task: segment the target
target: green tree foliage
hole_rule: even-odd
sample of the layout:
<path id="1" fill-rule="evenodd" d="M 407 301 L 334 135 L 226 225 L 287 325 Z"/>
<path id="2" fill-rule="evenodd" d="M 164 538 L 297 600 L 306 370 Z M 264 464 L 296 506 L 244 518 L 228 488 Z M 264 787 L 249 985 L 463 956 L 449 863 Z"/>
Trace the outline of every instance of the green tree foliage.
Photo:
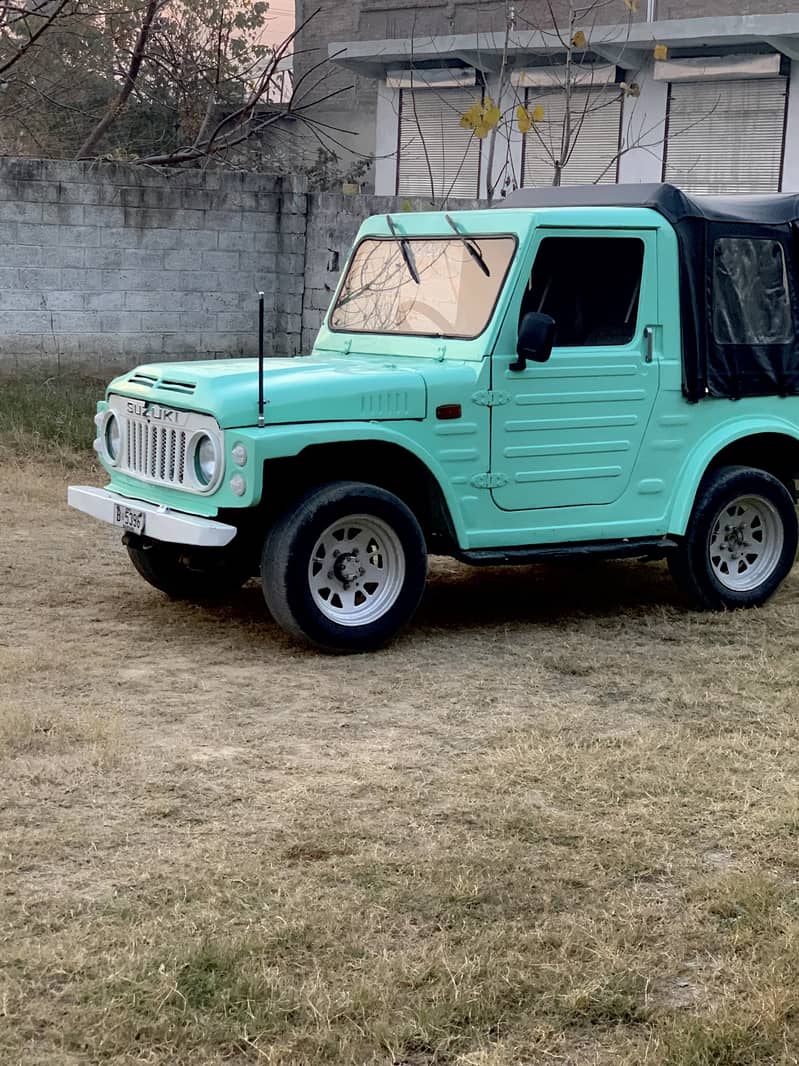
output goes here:
<path id="1" fill-rule="evenodd" d="M 268 2 L 257 0 L 106 0 L 14 0 L 23 6 L 12 9 L 8 0 L 0 0 L 0 152 L 58 157 L 107 158 L 160 165 L 187 165 L 212 157 L 221 162 L 240 159 L 241 145 L 289 115 L 313 127 L 313 108 L 324 98 L 324 71 L 317 71 L 302 90 L 293 93 L 283 71 L 290 63 L 294 34 L 276 47 L 258 43 L 268 16 Z"/>

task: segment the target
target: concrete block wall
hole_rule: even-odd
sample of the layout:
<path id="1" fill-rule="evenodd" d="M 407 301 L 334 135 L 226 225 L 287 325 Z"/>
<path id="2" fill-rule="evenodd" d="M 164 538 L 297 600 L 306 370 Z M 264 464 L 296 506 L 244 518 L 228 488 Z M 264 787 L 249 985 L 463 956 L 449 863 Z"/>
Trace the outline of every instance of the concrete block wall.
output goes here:
<path id="1" fill-rule="evenodd" d="M 280 343 L 279 290 L 302 290 L 302 256 L 280 255 L 287 243 L 301 246 L 306 204 L 278 179 L 261 175 L 192 171 L 167 175 L 134 167 L 70 162 L 0 159 L 0 360 L 29 360 L 35 357 L 102 364 L 141 362 L 150 359 L 254 354 L 257 341 L 257 290 L 266 293 L 267 333 Z"/>

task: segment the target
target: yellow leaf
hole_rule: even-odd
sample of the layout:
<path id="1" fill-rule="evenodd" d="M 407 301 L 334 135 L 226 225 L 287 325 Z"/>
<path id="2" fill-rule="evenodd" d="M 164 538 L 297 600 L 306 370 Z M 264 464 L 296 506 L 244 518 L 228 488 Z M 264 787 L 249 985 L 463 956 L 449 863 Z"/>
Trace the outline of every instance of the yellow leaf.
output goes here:
<path id="1" fill-rule="evenodd" d="M 460 126 L 465 129 L 470 129 L 474 130 L 478 124 L 482 121 L 483 115 L 482 105 L 477 101 L 460 117 Z"/>
<path id="2" fill-rule="evenodd" d="M 654 47 L 654 58 L 659 61 L 664 61 L 668 59 L 668 47 L 664 45 L 659 44 Z"/>
<path id="3" fill-rule="evenodd" d="M 572 47 L 579 50 L 583 50 L 587 49 L 588 43 L 585 33 L 581 30 L 578 30 L 574 35 L 571 41 Z"/>
<path id="4" fill-rule="evenodd" d="M 545 115 L 545 110 L 543 105 L 539 104 L 534 107 L 532 114 L 532 118 L 533 122 L 543 122 Z"/>
<path id="5" fill-rule="evenodd" d="M 476 102 L 462 115 L 459 121 L 461 128 L 472 130 L 479 139 L 484 139 L 490 130 L 497 126 L 501 117 L 500 109 L 494 103 L 491 97 L 487 96 L 484 103 Z"/>
<path id="6" fill-rule="evenodd" d="M 496 127 L 500 120 L 501 114 L 500 109 L 494 105 L 489 96 L 486 101 L 486 106 L 483 115 L 483 123 L 490 129 Z"/>
<path id="7" fill-rule="evenodd" d="M 517 108 L 516 114 L 517 118 L 517 124 L 519 131 L 523 134 L 527 134 L 532 127 L 532 119 L 526 108 L 520 104 Z"/>
<path id="8" fill-rule="evenodd" d="M 625 6 L 630 12 L 634 14 L 639 12 L 639 0 L 624 0 Z"/>

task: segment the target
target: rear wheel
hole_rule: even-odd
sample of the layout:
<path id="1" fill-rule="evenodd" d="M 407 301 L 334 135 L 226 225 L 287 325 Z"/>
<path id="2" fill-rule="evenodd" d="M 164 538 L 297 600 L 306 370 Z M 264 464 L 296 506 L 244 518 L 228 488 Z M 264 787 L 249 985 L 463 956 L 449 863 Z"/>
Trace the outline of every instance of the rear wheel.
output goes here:
<path id="1" fill-rule="evenodd" d="M 698 605 L 712 609 L 759 606 L 773 594 L 788 574 L 795 560 L 799 530 L 795 505 L 789 491 L 781 481 L 764 471 L 731 465 L 714 471 L 702 484 L 681 548 L 669 558 L 670 570 L 677 581 Z"/>
<path id="2" fill-rule="evenodd" d="M 399 498 L 381 488 L 356 482 L 334 482 L 309 491 L 277 520 L 265 539 L 261 569 L 264 598 L 274 618 L 286 631 L 329 651 L 355 652 L 373 649 L 389 641 L 414 613 L 423 593 L 428 559 L 424 537 L 415 516 Z"/>
<path id="3" fill-rule="evenodd" d="M 149 584 L 174 599 L 219 599 L 237 590 L 251 575 L 252 567 L 244 563 L 241 557 L 230 548 L 195 548 L 163 542 L 150 541 L 128 534 L 125 539 L 128 554 L 135 569 Z"/>

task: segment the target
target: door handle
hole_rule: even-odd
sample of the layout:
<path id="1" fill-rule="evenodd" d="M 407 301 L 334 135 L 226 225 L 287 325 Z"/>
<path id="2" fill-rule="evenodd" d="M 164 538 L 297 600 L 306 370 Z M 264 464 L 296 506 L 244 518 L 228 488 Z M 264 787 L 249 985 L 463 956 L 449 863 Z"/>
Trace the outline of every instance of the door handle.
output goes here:
<path id="1" fill-rule="evenodd" d="M 653 359 L 654 343 L 654 333 L 655 327 L 650 325 L 644 328 L 645 350 L 645 354 L 644 359 L 647 364 L 652 363 Z"/>

